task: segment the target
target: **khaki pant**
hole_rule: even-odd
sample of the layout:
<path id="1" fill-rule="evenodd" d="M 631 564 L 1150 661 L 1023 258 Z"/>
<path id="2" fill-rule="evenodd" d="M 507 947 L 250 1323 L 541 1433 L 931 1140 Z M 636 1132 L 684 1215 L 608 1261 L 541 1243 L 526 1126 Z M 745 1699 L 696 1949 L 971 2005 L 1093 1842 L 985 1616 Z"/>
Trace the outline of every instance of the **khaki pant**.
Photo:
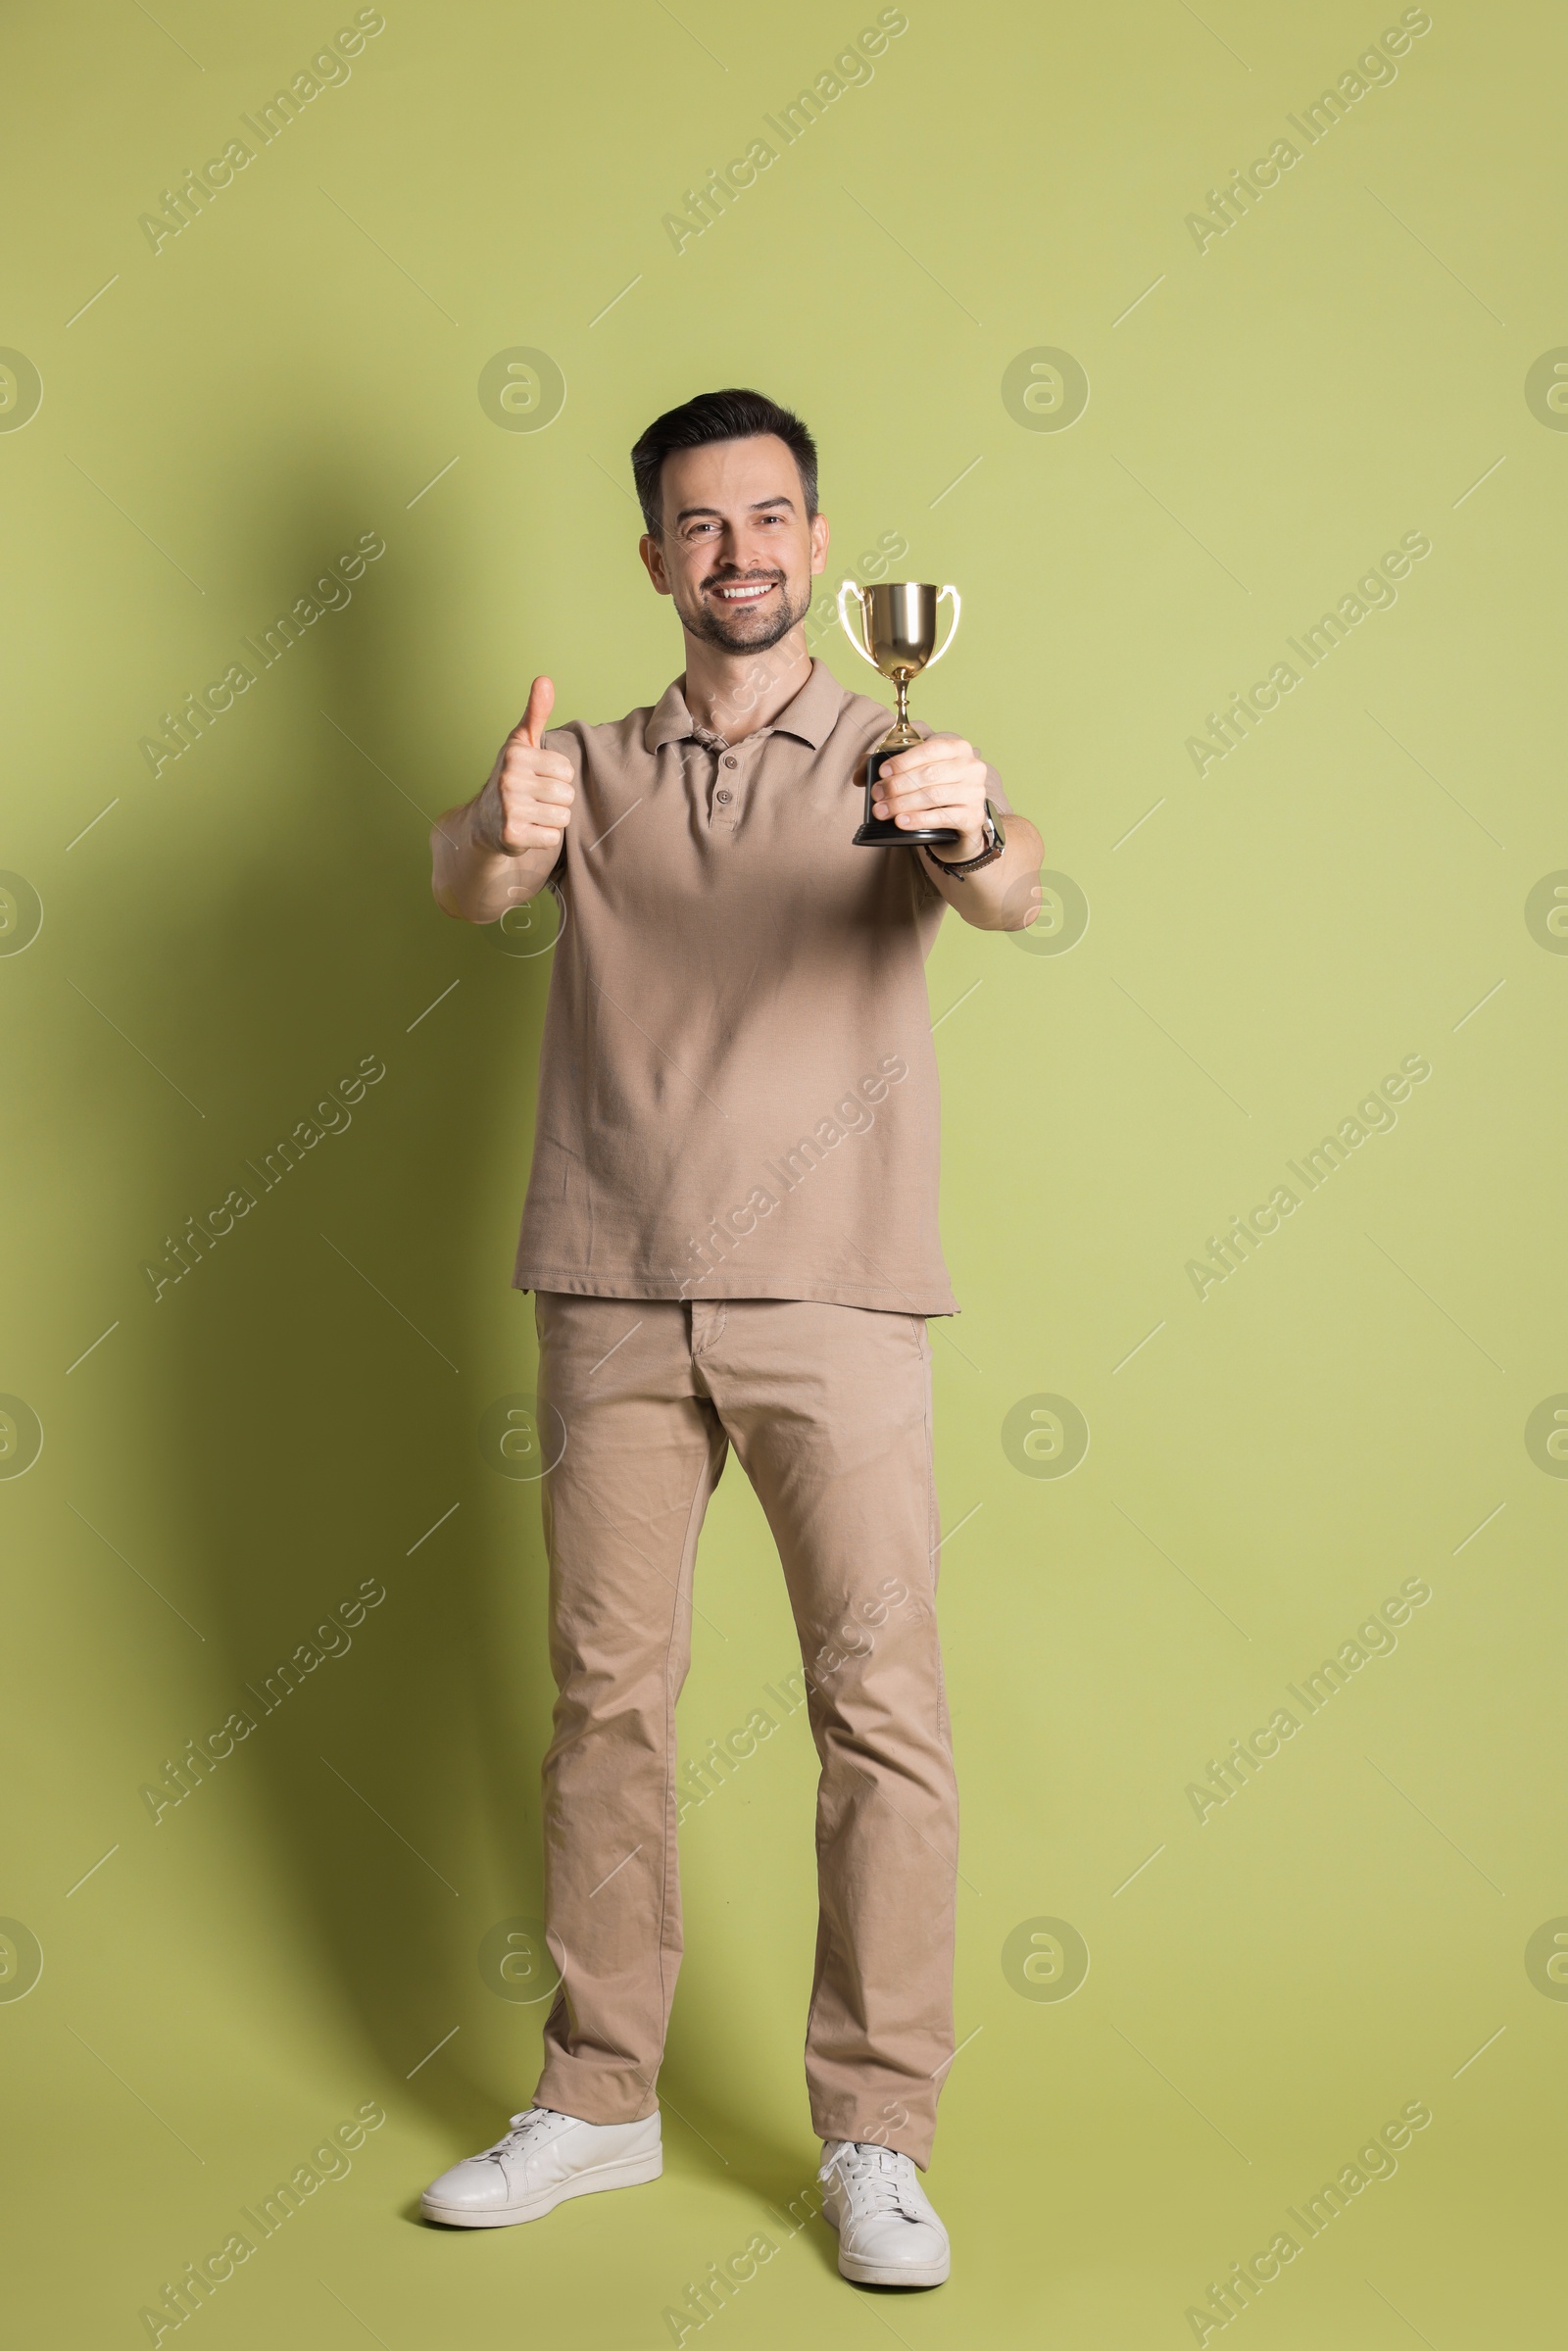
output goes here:
<path id="1" fill-rule="evenodd" d="M 549 1458 L 565 1445 L 543 1483 L 553 1669 L 559 1692 L 543 1774 L 547 1939 L 563 1979 L 547 2021 L 537 2102 L 605 2125 L 651 2114 L 683 1945 L 678 1876 L 675 1705 L 689 1667 L 693 1562 L 707 1503 L 733 1444 L 765 1512 L 781 1557 L 805 1664 L 809 1725 L 821 1764 L 815 1816 L 820 1923 L 805 2048 L 812 2126 L 823 2139 L 874 2139 L 928 2164 L 940 2088 L 952 2057 L 957 1803 L 935 1610 L 939 1530 L 932 1467 L 929 1338 L 920 1316 L 796 1300 L 656 1301 L 539 1294 L 540 1417 Z"/>

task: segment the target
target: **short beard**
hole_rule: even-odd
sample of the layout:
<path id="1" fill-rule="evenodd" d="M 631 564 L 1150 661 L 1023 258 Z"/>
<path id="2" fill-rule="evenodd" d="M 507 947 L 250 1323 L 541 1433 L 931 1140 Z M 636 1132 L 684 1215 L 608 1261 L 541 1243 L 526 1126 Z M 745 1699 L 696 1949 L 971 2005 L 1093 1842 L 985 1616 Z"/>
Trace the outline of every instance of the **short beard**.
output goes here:
<path id="1" fill-rule="evenodd" d="M 683 623 L 691 634 L 731 654 L 762 653 L 776 645 L 805 618 L 810 604 L 810 590 L 808 584 L 798 605 L 792 608 L 787 580 L 779 580 L 780 607 L 761 634 L 741 634 L 703 602 L 694 615 L 681 614 Z"/>

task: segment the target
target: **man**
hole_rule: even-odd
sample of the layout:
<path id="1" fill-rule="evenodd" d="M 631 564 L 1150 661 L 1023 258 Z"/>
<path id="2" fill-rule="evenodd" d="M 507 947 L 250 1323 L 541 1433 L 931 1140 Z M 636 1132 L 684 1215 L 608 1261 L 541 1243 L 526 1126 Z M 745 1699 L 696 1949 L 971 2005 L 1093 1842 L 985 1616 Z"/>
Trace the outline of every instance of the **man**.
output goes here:
<path id="1" fill-rule="evenodd" d="M 514 1284 L 536 1292 L 552 1664 L 559 1691 L 544 1777 L 546 1934 L 560 1975 L 535 2099 L 495 2145 L 431 2183 L 424 2214 L 460 2227 L 537 2219 L 567 2197 L 653 2179 L 662 2168 L 656 2086 L 682 1946 L 676 1845 L 675 1702 L 688 1670 L 693 1558 L 706 1505 L 732 1444 L 769 1517 L 797 1622 L 820 1774 L 816 1825 L 820 1916 L 805 2068 L 841 2274 L 863 2283 L 933 2286 L 949 2276 L 948 2237 L 920 2184 L 953 2043 L 952 1985 L 957 1811 L 934 1601 L 940 1533 L 932 1475 L 928 1317 L 956 1311 L 937 1233 L 938 1090 L 923 964 L 948 905 L 979 929 L 1021 927 L 1037 911 L 1040 842 L 966 740 L 931 733 L 882 771 L 875 809 L 905 829 L 953 828 L 943 850 L 854 847 L 866 754 L 888 725 L 883 705 L 845 690 L 807 650 L 802 626 L 829 550 L 812 439 L 796 416 L 753 391 L 702 395 L 657 419 L 632 451 L 648 576 L 682 621 L 686 667 L 657 703 L 613 723 L 548 726 L 555 690 L 540 676 L 482 791 L 433 828 L 433 894 L 447 913 L 483 924 L 552 887 L 562 914 L 543 1038 L 536 1141 Z"/>

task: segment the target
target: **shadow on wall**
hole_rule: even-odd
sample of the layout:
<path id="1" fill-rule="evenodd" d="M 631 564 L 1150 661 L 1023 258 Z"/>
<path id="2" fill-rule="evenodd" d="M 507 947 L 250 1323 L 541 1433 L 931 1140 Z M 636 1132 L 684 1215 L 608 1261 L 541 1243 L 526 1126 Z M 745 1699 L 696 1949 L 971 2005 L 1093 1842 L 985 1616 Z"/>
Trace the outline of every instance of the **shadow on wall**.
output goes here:
<path id="1" fill-rule="evenodd" d="M 531 2088 L 542 2011 L 506 2007 L 481 1989 L 475 1951 L 498 1916 L 539 1912 L 538 1760 L 550 1733 L 544 1562 L 533 1488 L 497 1493 L 476 1451 L 476 1421 L 496 1391 L 532 1387 L 532 1303 L 507 1288 L 528 1152 L 525 1118 L 549 964 L 514 962 L 433 905 L 424 817 L 466 791 L 434 749 L 441 717 L 413 659 L 427 591 L 394 561 L 361 582 L 356 614 L 327 613 L 257 678 L 245 732 L 211 764 L 202 789 L 242 794 L 259 848 L 240 873 L 173 907 L 159 954 L 198 1011 L 214 1101 L 228 1096 L 211 1145 L 223 1171 L 204 1199 L 181 1200 L 189 1164 L 163 1169 L 158 1181 L 200 1217 L 235 1184 L 255 1204 L 155 1307 L 177 1331 L 173 1380 L 157 1412 L 206 1580 L 200 1596 L 218 1711 L 241 1707 L 255 1724 L 239 1752 L 271 1831 L 236 1866 L 266 1879 L 280 1944 L 317 1977 L 308 1997 L 374 2052 L 377 2086 L 403 2082 L 458 2141 L 493 2136 L 495 2100 Z M 305 472 L 247 573 L 307 583 L 362 530 L 349 451 Z M 483 2053 L 498 2032 L 515 2048 L 502 2075 Z M 464 2021 L 478 2028 L 421 2067 L 428 2052 Z M 459 987 L 410 1032 L 417 1014 L 457 979 Z"/>

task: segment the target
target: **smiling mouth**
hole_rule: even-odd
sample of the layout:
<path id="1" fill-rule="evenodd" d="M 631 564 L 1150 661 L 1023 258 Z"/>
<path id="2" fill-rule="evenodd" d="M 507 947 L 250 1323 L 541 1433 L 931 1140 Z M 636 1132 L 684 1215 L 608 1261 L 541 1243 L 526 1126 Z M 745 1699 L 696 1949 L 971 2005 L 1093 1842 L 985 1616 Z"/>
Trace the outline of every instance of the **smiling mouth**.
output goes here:
<path id="1" fill-rule="evenodd" d="M 709 591 L 730 606 L 745 606 L 759 602 L 778 585 L 777 581 L 743 581 L 718 585 Z"/>

